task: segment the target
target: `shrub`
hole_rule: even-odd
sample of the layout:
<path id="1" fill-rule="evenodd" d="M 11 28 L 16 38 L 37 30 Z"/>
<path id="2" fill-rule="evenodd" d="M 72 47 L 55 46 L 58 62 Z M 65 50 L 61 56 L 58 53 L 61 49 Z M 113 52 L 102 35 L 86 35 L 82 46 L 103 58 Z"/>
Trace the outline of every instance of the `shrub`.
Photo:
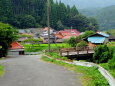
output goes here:
<path id="1" fill-rule="evenodd" d="M 111 69 L 115 69 L 115 53 L 113 53 L 113 55 L 112 59 L 108 61 L 109 68 Z M 115 52 L 115 48 L 114 51 L 112 52 Z"/>
<path id="2" fill-rule="evenodd" d="M 83 41 L 82 41 L 76 45 L 78 46 L 76 47 L 82 47 L 87 46 L 87 42 Z"/>
<path id="3" fill-rule="evenodd" d="M 108 46 L 106 45 L 98 45 L 100 46 L 96 46 L 94 50 L 95 52 L 93 55 L 93 62 L 97 63 L 101 63 L 108 62 L 108 60 L 112 58 L 112 55 L 110 50 Z"/>
<path id="4" fill-rule="evenodd" d="M 95 34 L 95 32 L 93 31 L 85 31 L 85 32 L 82 36 L 81 34 L 81 38 L 86 38 L 91 35 Z"/>
<path id="5" fill-rule="evenodd" d="M 76 47 L 77 43 L 76 38 L 75 37 L 71 37 L 67 42 L 71 47 Z"/>

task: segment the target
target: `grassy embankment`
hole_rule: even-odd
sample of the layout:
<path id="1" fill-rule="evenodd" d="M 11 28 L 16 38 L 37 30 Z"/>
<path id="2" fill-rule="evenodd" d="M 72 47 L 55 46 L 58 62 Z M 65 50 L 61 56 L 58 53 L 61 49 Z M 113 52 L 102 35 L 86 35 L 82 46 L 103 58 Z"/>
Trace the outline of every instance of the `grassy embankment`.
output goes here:
<path id="1" fill-rule="evenodd" d="M 4 68 L 1 64 L 0 66 L 0 77 L 3 76 L 4 72 Z"/>
<path id="2" fill-rule="evenodd" d="M 45 56 L 44 57 L 43 55 L 42 60 L 52 63 L 62 66 L 63 66 L 70 70 L 75 72 L 76 73 L 80 75 L 81 83 L 82 81 L 83 86 L 109 86 L 108 82 L 107 82 L 103 76 L 101 75 L 97 69 L 97 67 L 93 67 L 89 68 L 80 66 L 73 65 L 71 64 L 67 64 L 63 62 L 59 61 L 57 61 L 53 58 L 54 59 L 50 59 Z"/>
<path id="3" fill-rule="evenodd" d="M 109 66 L 110 64 L 108 63 L 104 63 L 100 64 L 100 65 L 110 72 L 110 73 L 115 79 L 115 69 L 114 68 L 110 68 Z M 114 60 L 115 56 L 115 42 L 112 42 L 108 44 L 109 48 L 113 49 L 114 53 L 113 51 L 113 59 L 114 59 L 112 63 L 111 64 L 113 65 L 115 65 L 115 58 Z"/>

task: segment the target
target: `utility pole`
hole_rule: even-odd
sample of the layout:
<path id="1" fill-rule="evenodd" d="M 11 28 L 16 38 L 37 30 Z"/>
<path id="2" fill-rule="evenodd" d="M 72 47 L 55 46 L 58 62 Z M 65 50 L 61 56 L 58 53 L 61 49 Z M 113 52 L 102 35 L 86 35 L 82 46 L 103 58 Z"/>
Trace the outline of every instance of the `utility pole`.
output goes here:
<path id="1" fill-rule="evenodd" d="M 51 1 L 47 0 L 47 21 L 48 33 L 48 53 L 50 53 L 50 2 Z"/>
<path id="2" fill-rule="evenodd" d="M 71 32 L 72 34 L 72 29 L 73 27 L 71 25 Z"/>

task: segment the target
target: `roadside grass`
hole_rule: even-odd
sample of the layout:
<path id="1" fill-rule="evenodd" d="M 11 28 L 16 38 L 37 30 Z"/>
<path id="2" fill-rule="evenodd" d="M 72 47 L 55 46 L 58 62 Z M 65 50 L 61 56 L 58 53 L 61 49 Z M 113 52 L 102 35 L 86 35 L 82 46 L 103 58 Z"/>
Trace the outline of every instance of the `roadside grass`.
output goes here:
<path id="1" fill-rule="evenodd" d="M 48 48 L 48 44 L 43 44 L 37 45 L 39 44 L 34 44 L 33 46 L 30 44 L 23 44 L 24 48 L 25 48 L 25 52 L 37 52 L 45 50 L 49 49 Z M 49 45 L 51 46 L 51 49 L 62 47 L 66 47 L 66 48 L 70 46 L 64 43 L 59 43 L 61 44 L 53 44 Z"/>
<path id="2" fill-rule="evenodd" d="M 0 67 L 0 77 L 4 75 L 4 68 L 1 64 Z"/>
<path id="3" fill-rule="evenodd" d="M 49 59 L 48 57 L 44 56 L 43 55 L 41 59 L 47 62 L 55 64 L 62 66 L 63 66 L 68 69 L 75 72 L 76 73 L 80 75 L 81 83 L 82 81 L 83 86 L 109 86 L 109 85 L 106 79 L 101 75 L 97 69 L 97 67 L 93 67 L 89 68 L 81 66 L 77 66 L 72 64 L 68 64 L 61 61 L 57 61 L 54 59 Z"/>
<path id="4" fill-rule="evenodd" d="M 115 79 L 115 69 L 110 69 L 108 65 L 108 63 L 101 63 L 103 64 L 99 64 L 108 71 L 109 71 L 109 72 Z"/>

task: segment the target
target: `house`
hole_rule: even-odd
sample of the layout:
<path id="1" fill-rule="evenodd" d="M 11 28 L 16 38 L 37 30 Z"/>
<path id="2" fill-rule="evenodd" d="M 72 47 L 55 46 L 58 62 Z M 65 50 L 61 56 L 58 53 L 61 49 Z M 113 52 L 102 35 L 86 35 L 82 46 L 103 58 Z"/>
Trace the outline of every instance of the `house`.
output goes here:
<path id="1" fill-rule="evenodd" d="M 111 36 L 107 39 L 109 39 L 109 42 L 115 42 L 115 36 Z"/>
<path id="2" fill-rule="evenodd" d="M 20 43 L 16 42 L 12 42 L 11 47 L 9 52 L 10 56 L 11 54 L 16 55 L 24 55 L 24 48 Z"/>
<path id="3" fill-rule="evenodd" d="M 88 38 L 82 39 L 86 41 L 87 41 L 89 46 L 91 47 L 95 47 L 96 45 L 105 44 L 103 43 L 108 43 L 109 41 L 108 37 L 109 39 L 109 35 L 101 32 L 98 32 L 94 34 L 87 37 Z"/>
<path id="4" fill-rule="evenodd" d="M 59 41 L 60 42 L 65 40 L 63 39 L 69 39 L 71 37 L 75 37 L 80 35 L 80 32 L 77 31 L 77 29 L 63 29 L 65 30 L 58 31 L 55 35 L 57 39 L 56 38 L 57 42 Z M 62 39 L 64 40 L 61 40 Z"/>
<path id="5" fill-rule="evenodd" d="M 48 35 L 43 35 L 39 37 L 43 40 L 43 43 L 48 43 Z M 54 43 L 56 38 L 55 37 L 54 35 L 50 35 L 50 43 Z"/>
<path id="6" fill-rule="evenodd" d="M 43 43 L 48 43 L 48 29 L 50 28 L 47 27 L 42 30 L 43 32 L 39 34 L 39 36 L 43 41 Z M 50 43 L 54 43 L 55 42 L 55 38 L 56 40 L 54 33 L 55 35 L 55 32 L 51 27 L 50 32 Z"/>

